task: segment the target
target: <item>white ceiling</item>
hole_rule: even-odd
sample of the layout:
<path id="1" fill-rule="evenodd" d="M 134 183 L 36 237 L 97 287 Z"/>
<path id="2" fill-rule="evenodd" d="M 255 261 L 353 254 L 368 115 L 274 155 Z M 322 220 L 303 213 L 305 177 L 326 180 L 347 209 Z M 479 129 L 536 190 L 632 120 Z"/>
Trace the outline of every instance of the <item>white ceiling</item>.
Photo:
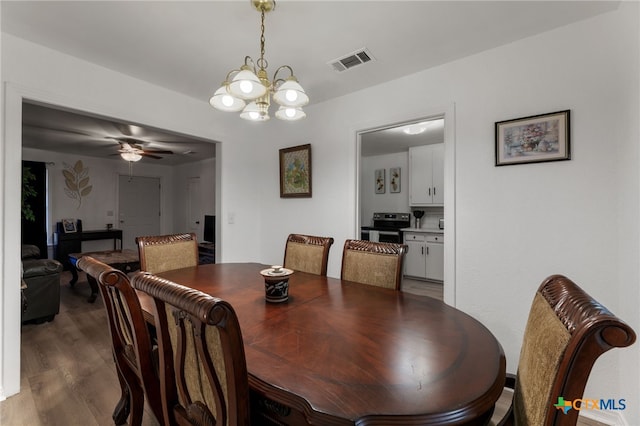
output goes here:
<path id="1" fill-rule="evenodd" d="M 340 1 L 278 0 L 276 10 L 266 16 L 266 57 L 270 74 L 280 65 L 290 65 L 314 104 L 394 79 L 615 9 L 619 2 L 596 1 Z M 256 60 L 259 55 L 260 15 L 251 6 L 249 0 L 225 1 L 0 1 L 2 31 L 184 94 L 206 102 L 230 70 L 238 68 L 247 54 Z M 341 73 L 334 71 L 327 63 L 361 48 L 367 48 L 376 60 Z M 25 145 L 47 143 L 46 132 L 40 132 L 38 140 L 25 141 Z M 97 131 L 78 128 L 100 139 L 105 133 Z M 38 116 L 29 118 L 34 126 L 38 125 Z M 212 109 L 211 114 L 226 114 Z"/>

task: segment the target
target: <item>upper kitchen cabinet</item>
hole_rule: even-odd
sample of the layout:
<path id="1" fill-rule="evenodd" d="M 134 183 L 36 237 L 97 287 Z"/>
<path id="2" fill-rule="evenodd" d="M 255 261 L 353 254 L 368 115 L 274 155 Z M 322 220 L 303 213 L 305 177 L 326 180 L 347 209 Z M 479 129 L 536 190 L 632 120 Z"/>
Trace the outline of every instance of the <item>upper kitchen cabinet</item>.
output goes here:
<path id="1" fill-rule="evenodd" d="M 444 202 L 444 143 L 435 144 L 413 147 L 409 149 L 409 200 L 410 206 L 426 206 L 435 205 L 442 206 Z"/>

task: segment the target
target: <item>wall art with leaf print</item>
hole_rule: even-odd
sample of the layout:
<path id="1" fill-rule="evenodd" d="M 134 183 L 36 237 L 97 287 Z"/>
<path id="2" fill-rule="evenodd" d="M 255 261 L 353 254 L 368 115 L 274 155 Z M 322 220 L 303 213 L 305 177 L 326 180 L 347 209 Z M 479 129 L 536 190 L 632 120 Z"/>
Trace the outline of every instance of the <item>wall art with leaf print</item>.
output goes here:
<path id="1" fill-rule="evenodd" d="M 82 199 L 90 194 L 92 189 L 92 185 L 90 185 L 89 168 L 85 167 L 80 159 L 72 166 L 66 163 L 63 163 L 64 167 L 62 173 L 65 179 L 65 186 L 64 191 L 67 196 L 77 201 L 77 209 L 79 209 L 82 203 Z"/>

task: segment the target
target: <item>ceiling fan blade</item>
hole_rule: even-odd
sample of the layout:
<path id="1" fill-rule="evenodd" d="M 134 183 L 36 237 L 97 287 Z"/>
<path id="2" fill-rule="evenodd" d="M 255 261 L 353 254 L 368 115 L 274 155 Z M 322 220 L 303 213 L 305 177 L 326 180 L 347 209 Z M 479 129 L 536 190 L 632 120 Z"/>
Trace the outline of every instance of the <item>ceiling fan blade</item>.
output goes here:
<path id="1" fill-rule="evenodd" d="M 167 150 L 142 150 L 146 153 L 157 154 L 174 154 L 173 151 Z"/>
<path id="2" fill-rule="evenodd" d="M 141 144 L 145 142 L 144 140 L 138 138 L 126 136 L 118 136 L 114 137 L 108 137 L 115 140 L 121 143 L 127 143 L 131 145 Z"/>
<path id="3" fill-rule="evenodd" d="M 157 159 L 162 159 L 163 157 L 158 156 L 150 154 L 146 152 L 143 152 L 138 155 L 140 155 L 146 157 Z"/>
<path id="4" fill-rule="evenodd" d="M 96 137 L 96 135 L 85 132 L 72 129 L 67 129 L 55 128 L 33 124 L 25 123 L 24 122 L 23 126 L 44 131 L 51 132 L 57 132 L 64 133 L 73 134 L 90 137 Z"/>

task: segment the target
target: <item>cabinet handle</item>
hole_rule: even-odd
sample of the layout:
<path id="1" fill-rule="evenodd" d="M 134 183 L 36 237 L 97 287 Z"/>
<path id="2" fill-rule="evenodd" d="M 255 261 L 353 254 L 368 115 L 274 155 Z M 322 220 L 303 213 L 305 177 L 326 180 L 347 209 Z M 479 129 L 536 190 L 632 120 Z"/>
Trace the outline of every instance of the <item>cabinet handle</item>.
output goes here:
<path id="1" fill-rule="evenodd" d="M 434 186 L 433 191 L 434 197 L 436 194 L 436 186 L 435 188 Z"/>
<path id="2" fill-rule="evenodd" d="M 428 191 L 428 195 L 431 196 L 431 188 L 429 188 Z"/>
<path id="3" fill-rule="evenodd" d="M 429 255 L 429 248 L 427 245 L 426 250 L 427 255 Z"/>
<path id="4" fill-rule="evenodd" d="M 424 247 L 421 247 L 421 254 L 424 255 Z"/>

